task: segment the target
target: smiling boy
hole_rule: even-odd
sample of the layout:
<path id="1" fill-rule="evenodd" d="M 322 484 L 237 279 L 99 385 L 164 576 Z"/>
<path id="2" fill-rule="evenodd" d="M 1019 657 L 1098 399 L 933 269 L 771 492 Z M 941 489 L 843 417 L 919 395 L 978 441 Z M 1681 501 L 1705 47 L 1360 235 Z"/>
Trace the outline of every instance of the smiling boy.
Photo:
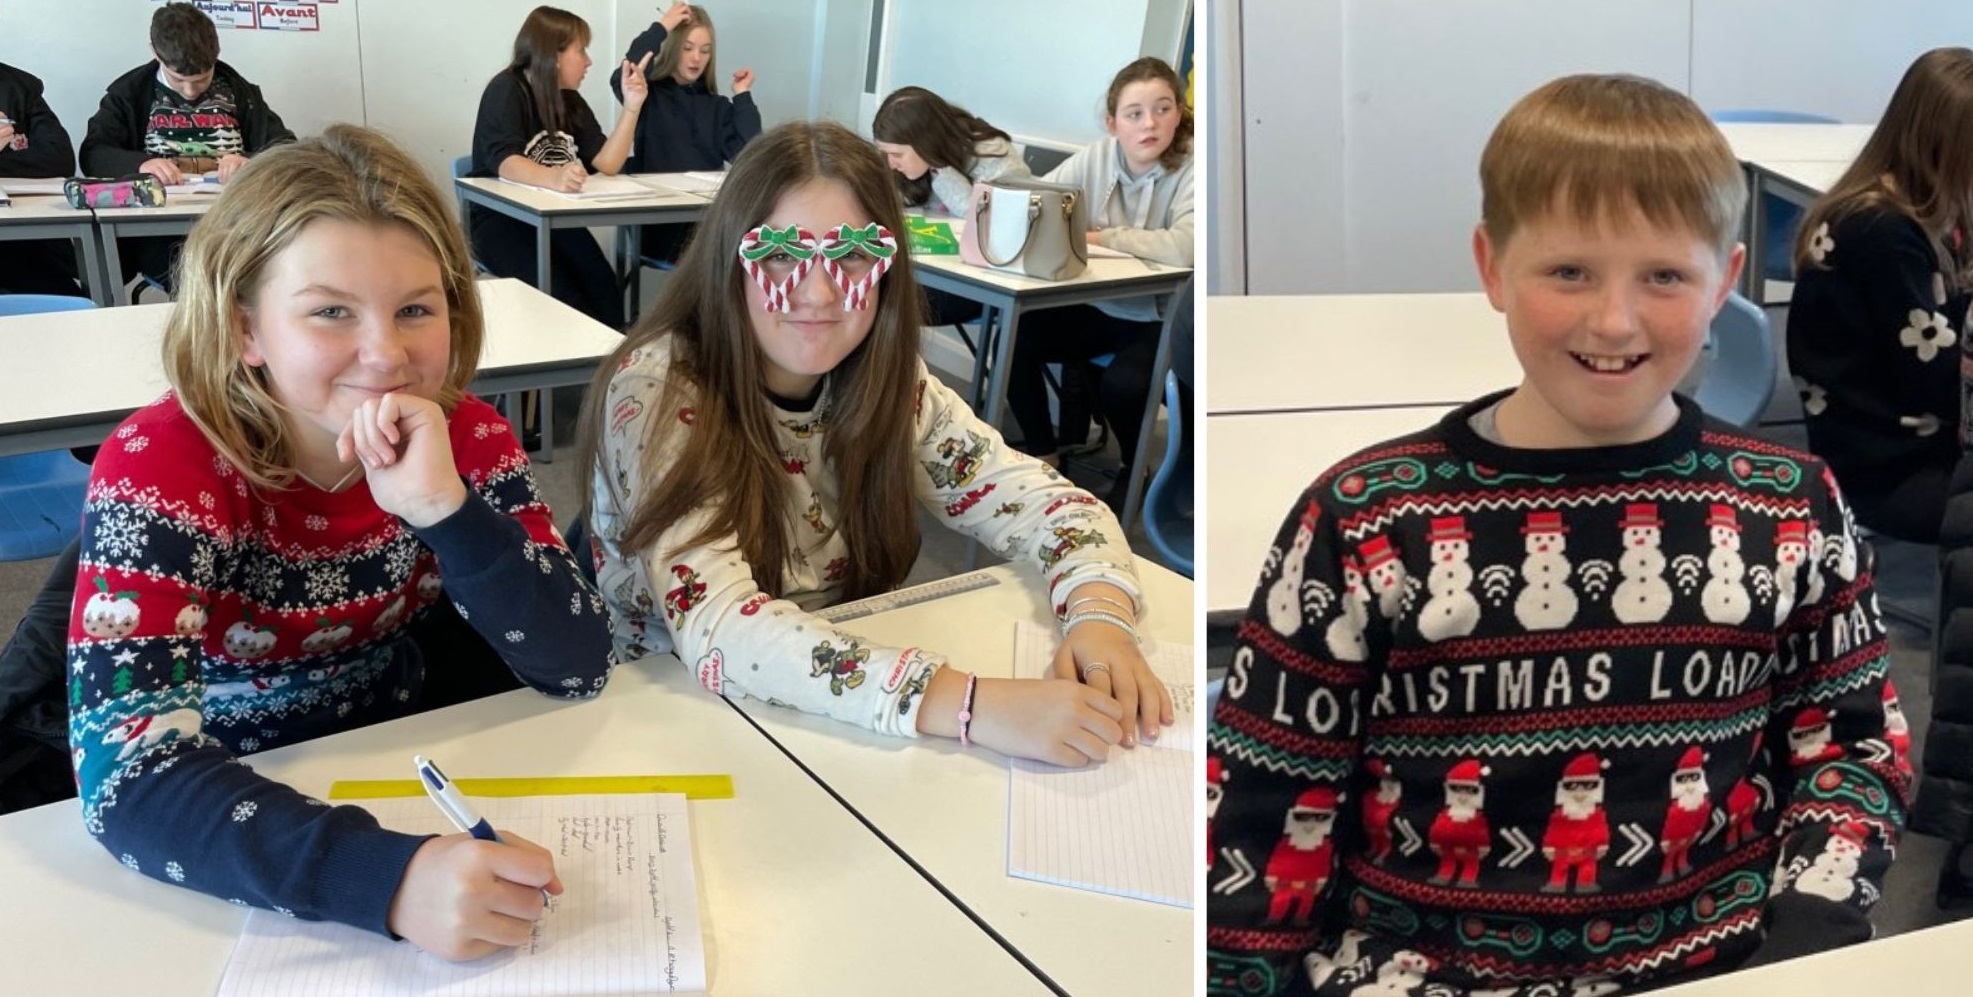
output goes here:
<path id="1" fill-rule="evenodd" d="M 1210 833 L 1209 992 L 1342 992 L 1393 975 L 1504 995 L 1534 984 L 1608 989 L 1727 969 L 1860 941 L 1903 820 L 1910 780 L 1884 722 L 1888 653 L 1848 510 L 1820 462 L 1710 419 L 1673 389 L 1692 365 L 1745 257 L 1735 239 L 1746 194 L 1738 165 L 1720 134 L 1688 97 L 1634 76 L 1574 76 L 1551 82 L 1515 104 L 1481 156 L 1482 220 L 1472 239 L 1478 273 L 1525 374 L 1520 386 L 1467 403 L 1431 428 L 1360 452 L 1318 477 L 1289 513 L 1261 579 L 1208 740 L 1223 782 Z M 1314 909 L 1282 902 L 1269 857 L 1292 842 L 1300 802 L 1318 789 L 1336 801 L 1333 861 Z M 1374 557 L 1402 595 L 1377 600 L 1349 579 Z M 1753 835 L 1726 834 L 1728 799 L 1757 798 Z M 1297 578 L 1294 612 L 1269 612 L 1283 578 Z M 1828 750 L 1789 750 L 1827 725 Z"/>

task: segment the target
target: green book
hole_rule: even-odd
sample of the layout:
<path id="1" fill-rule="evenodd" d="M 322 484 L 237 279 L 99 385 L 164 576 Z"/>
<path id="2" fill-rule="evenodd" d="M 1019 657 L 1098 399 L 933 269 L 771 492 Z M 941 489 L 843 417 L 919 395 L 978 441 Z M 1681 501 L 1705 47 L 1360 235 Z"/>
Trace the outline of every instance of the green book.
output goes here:
<path id="1" fill-rule="evenodd" d="M 943 221 L 932 221 L 923 216 L 914 215 L 906 217 L 906 224 L 910 250 L 917 255 L 958 255 L 960 251 L 959 243 L 949 224 Z"/>

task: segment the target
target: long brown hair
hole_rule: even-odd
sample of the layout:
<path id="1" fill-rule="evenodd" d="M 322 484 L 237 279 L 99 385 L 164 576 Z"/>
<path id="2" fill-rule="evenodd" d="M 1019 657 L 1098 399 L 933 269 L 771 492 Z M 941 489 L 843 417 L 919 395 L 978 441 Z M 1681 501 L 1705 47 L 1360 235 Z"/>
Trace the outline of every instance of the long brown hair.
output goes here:
<path id="1" fill-rule="evenodd" d="M 542 128 L 552 132 L 564 130 L 564 103 L 557 62 L 560 53 L 573 42 L 587 48 L 592 36 L 589 26 L 583 18 L 567 10 L 548 6 L 540 6 L 531 11 L 515 38 L 512 57 L 506 71 L 517 74 L 526 84 Z"/>
<path id="2" fill-rule="evenodd" d="M 1165 82 L 1170 89 L 1180 118 L 1171 143 L 1160 157 L 1160 163 L 1168 170 L 1178 169 L 1190 155 L 1194 131 L 1194 117 L 1192 109 L 1184 98 L 1185 89 L 1175 70 L 1161 58 L 1146 56 L 1133 61 L 1115 75 L 1106 96 L 1106 116 L 1114 118 L 1123 88 L 1133 83 L 1149 81 Z"/>
<path id="3" fill-rule="evenodd" d="M 668 32 L 647 73 L 647 79 L 653 82 L 672 79 L 682 56 L 682 50 L 686 39 L 692 29 L 702 26 L 706 29 L 712 49 L 699 80 L 711 94 L 719 94 L 716 58 L 718 49 L 715 29 L 709 15 L 702 5 L 689 5 L 691 19 Z"/>
<path id="4" fill-rule="evenodd" d="M 1796 237 L 1794 260 L 1797 271 L 1820 266 L 1810 251 L 1817 228 L 1868 208 L 1883 207 L 1910 217 L 1925 231 L 1940 267 L 1955 291 L 1968 285 L 1968 262 L 1963 251 L 1955 251 L 1948 240 L 1973 226 L 1973 49 L 1952 47 L 1934 49 L 1919 56 L 1905 72 L 1876 128 L 1852 164 L 1806 214 Z"/>
<path id="5" fill-rule="evenodd" d="M 995 138 L 1011 142 L 1011 135 L 948 101 L 928 89 L 907 85 L 886 96 L 872 122 L 872 135 L 879 142 L 907 145 L 932 169 L 949 168 L 969 172 L 975 159 L 975 147 L 980 142 Z M 899 188 L 907 205 L 923 204 L 931 197 L 931 170 L 914 180 L 897 173 Z"/>
<path id="6" fill-rule="evenodd" d="M 168 318 L 163 343 L 163 367 L 182 407 L 220 454 L 258 488 L 283 489 L 295 478 L 296 448 L 282 405 L 269 393 L 263 368 L 247 366 L 243 358 L 243 310 L 251 307 L 270 263 L 313 221 L 331 219 L 372 226 L 404 225 L 421 235 L 438 259 L 450 324 L 450 361 L 436 401 L 449 413 L 475 375 L 485 334 L 467 243 L 451 203 L 410 155 L 378 132 L 350 124 L 332 124 L 317 138 L 281 145 L 260 154 L 229 183 L 212 208 L 191 231 L 179 262 L 177 299 Z"/>
<path id="7" fill-rule="evenodd" d="M 628 552 L 649 550 L 671 526 L 693 514 L 705 514 L 706 523 L 676 549 L 704 546 L 735 536 L 761 590 L 780 596 L 783 571 L 794 559 L 788 478 L 774 440 L 776 417 L 768 399 L 763 355 L 750 319 L 746 297 L 750 283 L 734 255 L 744 233 L 764 222 L 787 192 L 817 179 L 844 183 L 871 219 L 900 234 L 904 218 L 886 165 L 871 144 L 837 123 L 794 121 L 756 138 L 737 158 L 657 301 L 598 372 L 584 403 L 579 465 L 595 472 L 608 414 L 605 401 L 612 378 L 635 350 L 667 339 L 671 366 L 658 399 L 644 399 L 649 412 L 671 412 L 688 405 L 695 409 L 692 425 L 653 416 L 642 454 L 677 454 L 661 467 L 647 455 L 637 467 L 617 469 L 646 490 L 631 512 L 619 546 Z M 898 257 L 881 281 L 872 328 L 864 342 L 827 375 L 827 428 L 821 461 L 841 481 L 839 524 L 850 553 L 844 591 L 851 600 L 887 590 L 901 582 L 918 554 L 919 538 L 913 494 L 913 422 L 919 364 L 919 296 L 905 240 L 899 239 Z"/>

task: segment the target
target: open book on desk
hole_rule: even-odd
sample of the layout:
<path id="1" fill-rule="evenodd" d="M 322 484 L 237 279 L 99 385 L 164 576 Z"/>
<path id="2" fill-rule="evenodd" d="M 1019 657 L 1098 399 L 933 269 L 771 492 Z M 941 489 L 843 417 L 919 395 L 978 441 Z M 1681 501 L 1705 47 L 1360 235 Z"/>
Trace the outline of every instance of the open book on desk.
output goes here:
<path id="1" fill-rule="evenodd" d="M 1010 759 L 1007 872 L 1010 876 L 1191 908 L 1193 872 L 1200 852 L 1194 845 L 1192 790 L 1196 759 L 1193 749 L 1194 687 L 1191 646 L 1147 640 L 1141 648 L 1148 664 L 1173 694 L 1175 721 L 1156 741 L 1139 740 L 1136 748 L 1113 747 L 1103 763 L 1072 769 L 1021 759 Z M 1024 620 L 1016 623 L 1016 677 L 1045 678 L 1060 640 L 1054 631 Z"/>
<path id="2" fill-rule="evenodd" d="M 321 997 L 428 994 L 485 997 L 508 995 L 662 994 L 704 992 L 706 976 L 687 803 L 683 795 L 626 794 L 582 796 L 470 797 L 490 823 L 549 849 L 566 890 L 537 923 L 528 944 L 467 963 L 450 963 L 415 948 L 347 925 L 294 919 L 263 910 L 252 910 L 226 969 L 219 997 Z M 385 827 L 413 833 L 452 833 L 455 829 L 431 801 L 423 796 L 360 801 Z"/>
<path id="3" fill-rule="evenodd" d="M 544 192 L 579 201 L 644 199 L 651 197 L 653 193 L 651 189 L 627 176 L 610 174 L 592 173 L 587 177 L 581 190 L 576 192 L 567 192 L 504 178 L 500 178 L 500 182 Z"/>
<path id="4" fill-rule="evenodd" d="M 629 178 L 642 185 L 665 192 L 678 192 L 704 195 L 710 197 L 718 192 L 725 176 L 723 171 L 707 172 L 694 171 L 690 172 L 633 174 Z"/>

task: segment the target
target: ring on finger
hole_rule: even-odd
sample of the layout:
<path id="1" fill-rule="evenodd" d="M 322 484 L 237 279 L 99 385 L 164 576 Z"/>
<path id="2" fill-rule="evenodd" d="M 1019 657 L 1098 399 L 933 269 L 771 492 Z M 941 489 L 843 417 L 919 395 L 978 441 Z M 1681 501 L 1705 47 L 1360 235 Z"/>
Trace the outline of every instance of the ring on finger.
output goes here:
<path id="1" fill-rule="evenodd" d="M 1109 664 L 1101 662 L 1093 662 L 1078 666 L 1083 680 L 1087 681 L 1098 672 L 1108 672 L 1112 669 Z"/>

